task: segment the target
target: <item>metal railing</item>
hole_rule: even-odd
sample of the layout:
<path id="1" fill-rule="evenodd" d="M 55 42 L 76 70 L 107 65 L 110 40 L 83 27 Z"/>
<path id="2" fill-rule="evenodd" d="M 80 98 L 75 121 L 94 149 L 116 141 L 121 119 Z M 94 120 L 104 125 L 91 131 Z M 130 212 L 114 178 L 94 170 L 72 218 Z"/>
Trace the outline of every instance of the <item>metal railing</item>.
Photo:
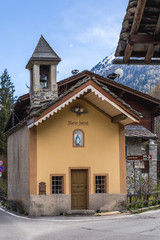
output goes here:
<path id="1" fill-rule="evenodd" d="M 132 208 L 139 208 L 153 206 L 159 204 L 160 204 L 160 191 L 156 191 L 156 192 L 145 193 L 139 194 L 141 193 L 133 194 L 127 194 L 127 207 Z"/>

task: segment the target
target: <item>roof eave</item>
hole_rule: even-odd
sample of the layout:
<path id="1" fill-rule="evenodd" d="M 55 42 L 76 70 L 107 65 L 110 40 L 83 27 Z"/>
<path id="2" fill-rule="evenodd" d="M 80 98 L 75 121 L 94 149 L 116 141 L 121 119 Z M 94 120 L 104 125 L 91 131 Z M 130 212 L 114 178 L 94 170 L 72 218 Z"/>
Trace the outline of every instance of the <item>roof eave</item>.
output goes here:
<path id="1" fill-rule="evenodd" d="M 104 100 L 109 102 L 108 103 L 114 108 L 118 110 L 116 111 L 120 114 L 124 114 L 126 117 L 125 119 L 120 121 L 119 123 L 120 123 L 123 125 L 127 125 L 131 123 L 138 123 L 140 120 L 140 118 L 129 110 L 119 102 L 110 95 L 107 93 L 100 87 L 95 83 L 93 81 L 89 80 L 81 86 L 80 86 L 60 100 L 51 106 L 47 109 L 42 112 L 39 117 L 34 118 L 34 122 L 31 124 L 29 124 L 29 128 L 39 124 L 40 123 L 41 123 L 58 111 L 60 110 L 69 104 L 74 100 L 78 98 L 89 90 L 93 91 L 99 98 Z"/>
<path id="2" fill-rule="evenodd" d="M 30 70 L 32 67 L 34 63 L 34 62 L 38 62 L 40 64 L 44 61 L 47 63 L 45 64 L 50 63 L 58 65 L 61 60 L 60 58 L 45 58 L 35 57 L 31 57 L 31 58 L 27 64 L 26 67 L 26 69 Z"/>
<path id="3" fill-rule="evenodd" d="M 98 81 L 109 85 L 123 90 L 134 95 L 139 96 L 139 97 L 144 99 L 145 100 L 152 102 L 152 103 L 160 105 L 160 99 L 155 98 L 147 94 L 141 92 L 137 90 L 116 82 L 105 77 L 91 72 L 87 70 L 86 70 L 74 76 L 72 76 L 59 82 L 58 81 L 58 86 L 60 87 L 67 84 L 79 79 L 86 76 L 95 76 Z"/>

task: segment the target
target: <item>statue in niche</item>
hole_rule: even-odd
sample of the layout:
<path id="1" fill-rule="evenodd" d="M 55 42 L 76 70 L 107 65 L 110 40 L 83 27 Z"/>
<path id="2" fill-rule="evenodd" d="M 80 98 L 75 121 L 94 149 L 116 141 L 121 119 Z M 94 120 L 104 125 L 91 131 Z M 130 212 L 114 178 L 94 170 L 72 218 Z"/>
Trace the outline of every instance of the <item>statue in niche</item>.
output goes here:
<path id="1" fill-rule="evenodd" d="M 77 145 L 77 146 L 81 144 L 81 140 L 79 135 L 77 134 L 76 138 L 75 139 L 75 145 Z"/>
<path id="2" fill-rule="evenodd" d="M 80 130 L 75 130 L 74 133 L 74 146 L 78 147 L 79 146 L 83 146 L 83 132 Z"/>

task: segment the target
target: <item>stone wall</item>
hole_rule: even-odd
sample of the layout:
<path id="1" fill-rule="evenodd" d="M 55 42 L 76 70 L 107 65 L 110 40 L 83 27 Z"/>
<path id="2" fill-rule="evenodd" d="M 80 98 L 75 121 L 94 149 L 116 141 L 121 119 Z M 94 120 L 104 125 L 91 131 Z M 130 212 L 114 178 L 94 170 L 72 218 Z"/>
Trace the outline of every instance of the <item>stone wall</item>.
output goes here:
<path id="1" fill-rule="evenodd" d="M 91 194 L 90 196 L 89 203 L 89 207 L 91 210 L 100 211 L 125 211 L 127 203 L 126 194 Z"/>
<path id="2" fill-rule="evenodd" d="M 150 179 L 155 186 L 157 183 L 157 144 L 154 144 L 156 143 L 152 140 L 150 140 L 149 145 L 149 153 L 152 157 L 152 158 L 149 162 L 149 173 Z"/>
<path id="3" fill-rule="evenodd" d="M 147 191 L 148 188 L 153 188 L 157 183 L 157 144 L 155 144 L 153 140 L 143 141 L 139 138 L 140 139 L 129 138 L 131 139 L 126 139 L 126 156 L 146 155 L 150 155 L 153 157 L 152 158 L 149 162 L 149 173 L 143 173 L 143 169 L 142 172 L 142 183 L 143 191 Z M 134 193 L 138 192 L 140 188 L 140 184 L 141 170 L 139 169 L 135 169 L 134 166 L 135 162 L 138 163 L 142 163 L 145 161 L 139 160 L 126 160 L 126 165 L 127 185 L 127 192 L 130 193 Z"/>
<path id="4" fill-rule="evenodd" d="M 41 90 L 30 93 L 31 107 L 31 108 L 36 107 L 38 107 L 42 105 L 42 104 L 47 102 L 48 101 L 56 99 L 58 97 L 58 93 L 56 88 L 53 92 L 53 90 L 45 89 L 41 89 Z M 55 85 L 56 87 L 57 89 L 57 85 Z"/>
<path id="5" fill-rule="evenodd" d="M 62 214 L 66 211 L 70 210 L 71 208 L 71 195 L 63 194 L 54 194 L 50 195 L 31 195 L 30 198 L 30 206 L 29 215 L 37 216 L 46 215 L 58 215 Z"/>
<path id="6" fill-rule="evenodd" d="M 69 194 L 52 194 L 50 195 L 31 195 L 30 198 L 30 206 L 29 215 L 39 216 L 44 215 L 59 215 L 71 210 L 71 195 Z M 124 194 L 90 194 L 89 197 L 89 208 L 90 210 L 101 211 L 111 211 L 115 210 L 122 211 L 126 210 L 126 195 Z"/>

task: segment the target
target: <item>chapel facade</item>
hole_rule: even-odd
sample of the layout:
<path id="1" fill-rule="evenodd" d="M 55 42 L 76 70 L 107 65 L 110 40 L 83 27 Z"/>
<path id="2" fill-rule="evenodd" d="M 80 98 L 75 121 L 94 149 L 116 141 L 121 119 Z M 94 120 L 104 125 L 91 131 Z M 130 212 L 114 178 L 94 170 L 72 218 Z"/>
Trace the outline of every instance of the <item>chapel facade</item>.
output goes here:
<path id="1" fill-rule="evenodd" d="M 21 121 L 17 122 L 12 127 L 9 120 L 5 130 L 8 137 L 8 200 L 23 206 L 26 211 L 31 215 L 54 215 L 63 214 L 68 211 L 79 210 L 92 210 L 97 211 L 124 210 L 126 207 L 126 167 L 125 144 L 125 126 L 134 123 L 139 123 L 142 115 L 123 101 L 105 85 L 98 80 L 95 76 L 87 75 L 67 86 L 65 91 L 58 89 L 56 77 L 56 68 L 61 59 L 41 35 L 41 37 L 34 52 L 26 67 L 30 72 L 30 93 L 21 97 L 15 106 L 15 109 Z"/>

